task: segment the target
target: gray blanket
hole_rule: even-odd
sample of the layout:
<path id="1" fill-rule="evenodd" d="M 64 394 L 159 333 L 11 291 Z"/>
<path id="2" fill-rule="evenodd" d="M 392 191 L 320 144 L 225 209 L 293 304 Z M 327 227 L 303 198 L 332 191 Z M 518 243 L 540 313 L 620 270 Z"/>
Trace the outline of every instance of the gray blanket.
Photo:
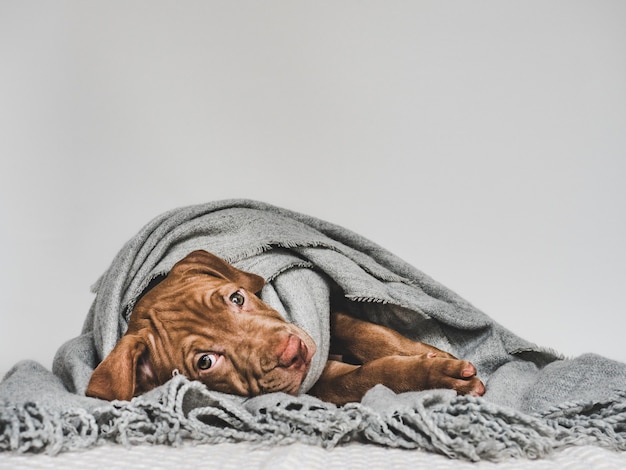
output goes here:
<path id="1" fill-rule="evenodd" d="M 374 243 L 339 226 L 259 202 L 244 200 L 228 200 L 177 209 L 155 218 L 124 246 L 94 287 L 96 295 L 80 336 L 65 343 L 56 354 L 52 372 L 31 361 L 17 363 L 0 384 L 0 451 L 53 453 L 86 448 L 105 442 L 128 444 L 169 444 L 250 441 L 274 445 L 298 441 L 330 447 L 350 441 L 369 442 L 386 446 L 424 449 L 457 458 L 498 460 L 512 456 L 540 457 L 568 445 L 593 444 L 620 450 L 626 449 L 626 365 L 590 353 L 571 360 L 521 339 L 442 285 Z M 92 369 L 110 352 L 125 330 L 134 303 L 152 280 L 166 274 L 176 261 L 195 249 L 204 249 L 222 257 L 239 268 L 259 274 L 268 281 L 260 296 L 288 319 L 306 330 L 319 346 L 299 397 L 276 393 L 248 399 L 209 391 L 201 384 L 176 375 L 168 383 L 129 402 L 107 402 L 83 396 Z M 304 394 L 320 375 L 329 351 L 329 296 L 338 292 L 346 297 L 352 315 L 384 325 L 474 362 L 488 390 L 484 398 L 458 396 L 448 389 L 396 394 L 380 385 L 371 390 L 362 401 L 339 408 Z"/>

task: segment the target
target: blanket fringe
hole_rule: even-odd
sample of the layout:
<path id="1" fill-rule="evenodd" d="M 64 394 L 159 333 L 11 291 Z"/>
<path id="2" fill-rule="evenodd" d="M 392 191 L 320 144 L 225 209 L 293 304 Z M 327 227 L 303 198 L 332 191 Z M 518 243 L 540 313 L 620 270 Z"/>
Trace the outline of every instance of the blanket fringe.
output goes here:
<path id="1" fill-rule="evenodd" d="M 512 409 L 498 406 L 479 398 L 461 396 L 438 390 L 410 394 L 410 405 L 387 413 L 374 407 L 356 403 L 339 408 L 309 396 L 295 397 L 283 394 L 266 395 L 260 401 L 248 400 L 244 407 L 230 396 L 210 392 L 201 384 L 177 375 L 160 390 L 159 400 L 138 397 L 130 402 L 112 402 L 90 413 L 81 408 L 57 414 L 30 402 L 21 406 L 0 406 L 0 451 L 19 453 L 43 453 L 54 455 L 63 452 L 88 448 L 105 443 L 126 445 L 153 444 L 179 446 L 188 443 L 250 442 L 263 446 L 300 442 L 330 448 L 355 439 L 375 444 L 408 449 L 421 449 L 442 454 L 454 459 L 499 461 L 510 458 L 541 458 L 566 447 L 578 445 L 596 445 L 615 450 L 626 450 L 626 392 L 602 403 L 561 406 L 539 416 L 522 414 Z"/>
<path id="2" fill-rule="evenodd" d="M 43 453 L 54 455 L 62 452 L 90 448 L 96 444 L 99 430 L 95 417 L 82 408 L 62 413 L 52 412 L 34 403 L 26 403 L 19 406 L 0 406 L 0 451 L 9 451 L 17 453 Z"/>

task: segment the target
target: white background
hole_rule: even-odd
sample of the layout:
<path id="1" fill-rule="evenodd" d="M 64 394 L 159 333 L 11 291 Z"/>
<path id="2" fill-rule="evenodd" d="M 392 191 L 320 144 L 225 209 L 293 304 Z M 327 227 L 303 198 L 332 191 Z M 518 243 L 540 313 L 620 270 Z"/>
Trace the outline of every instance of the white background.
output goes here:
<path id="1" fill-rule="evenodd" d="M 371 238 L 451 288 L 519 335 L 572 356 L 590 350 L 625 362 L 626 217 L 626 2 L 620 1 L 313 1 L 0 1 L 0 375 L 21 359 L 36 359 L 49 368 L 56 348 L 79 333 L 92 299 L 89 289 L 124 243 L 153 217 L 174 207 L 233 197 L 256 198 L 338 223 Z"/>

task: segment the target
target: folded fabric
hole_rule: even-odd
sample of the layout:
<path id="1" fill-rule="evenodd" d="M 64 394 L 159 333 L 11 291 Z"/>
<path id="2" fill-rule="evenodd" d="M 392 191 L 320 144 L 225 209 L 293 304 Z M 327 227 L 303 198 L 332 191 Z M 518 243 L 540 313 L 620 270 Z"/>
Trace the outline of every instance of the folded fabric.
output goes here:
<path id="1" fill-rule="evenodd" d="M 626 450 L 626 365 L 592 354 L 569 360 L 549 349 L 538 347 L 507 330 L 450 290 L 376 244 L 344 228 L 304 215 L 255 201 L 229 200 L 175 209 L 153 220 L 125 245 L 93 288 L 97 294 L 83 326 L 82 334 L 63 345 L 55 357 L 52 373 L 34 362 L 17 363 L 0 384 L 0 450 L 17 452 L 42 451 L 51 453 L 89 447 L 102 442 L 172 444 L 192 442 L 252 441 L 272 444 L 299 441 L 329 446 L 352 440 L 367 441 L 386 446 L 429 449 L 455 458 L 496 460 L 511 456 L 539 457 L 566 445 L 595 444 L 614 449 Z M 319 347 L 298 397 L 272 393 L 250 399 L 211 392 L 201 384 L 176 375 L 166 384 L 129 402 L 107 402 L 83 396 L 93 368 L 109 353 L 124 332 L 135 301 L 154 280 L 165 275 L 177 261 L 198 248 L 215 253 L 241 269 L 261 275 L 268 281 L 260 296 L 286 318 L 308 331 Z M 330 293 L 344 295 L 352 315 L 393 328 L 404 335 L 431 344 L 474 363 L 488 390 L 483 398 L 457 396 L 452 390 L 434 390 L 396 395 L 380 385 L 371 390 L 361 403 L 337 407 L 304 394 L 318 378 L 328 357 Z"/>

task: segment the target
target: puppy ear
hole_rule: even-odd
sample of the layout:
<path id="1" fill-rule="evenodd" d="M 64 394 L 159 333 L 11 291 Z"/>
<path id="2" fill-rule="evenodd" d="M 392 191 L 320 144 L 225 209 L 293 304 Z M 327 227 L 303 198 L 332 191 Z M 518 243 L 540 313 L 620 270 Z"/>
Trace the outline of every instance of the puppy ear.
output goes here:
<path id="1" fill-rule="evenodd" d="M 88 396 L 108 400 L 131 400 L 135 395 L 147 391 L 150 387 L 146 384 L 154 381 L 155 375 L 149 357 L 149 350 L 144 339 L 136 335 L 124 335 L 111 352 L 94 370 L 85 393 Z"/>
<path id="2" fill-rule="evenodd" d="M 190 274 L 195 273 L 212 275 L 240 285 L 252 293 L 257 293 L 263 288 L 265 281 L 262 277 L 255 274 L 240 270 L 231 265 L 221 258 L 213 254 L 203 250 L 198 250 L 192 252 L 180 261 L 172 268 L 172 272 L 178 272 Z"/>

